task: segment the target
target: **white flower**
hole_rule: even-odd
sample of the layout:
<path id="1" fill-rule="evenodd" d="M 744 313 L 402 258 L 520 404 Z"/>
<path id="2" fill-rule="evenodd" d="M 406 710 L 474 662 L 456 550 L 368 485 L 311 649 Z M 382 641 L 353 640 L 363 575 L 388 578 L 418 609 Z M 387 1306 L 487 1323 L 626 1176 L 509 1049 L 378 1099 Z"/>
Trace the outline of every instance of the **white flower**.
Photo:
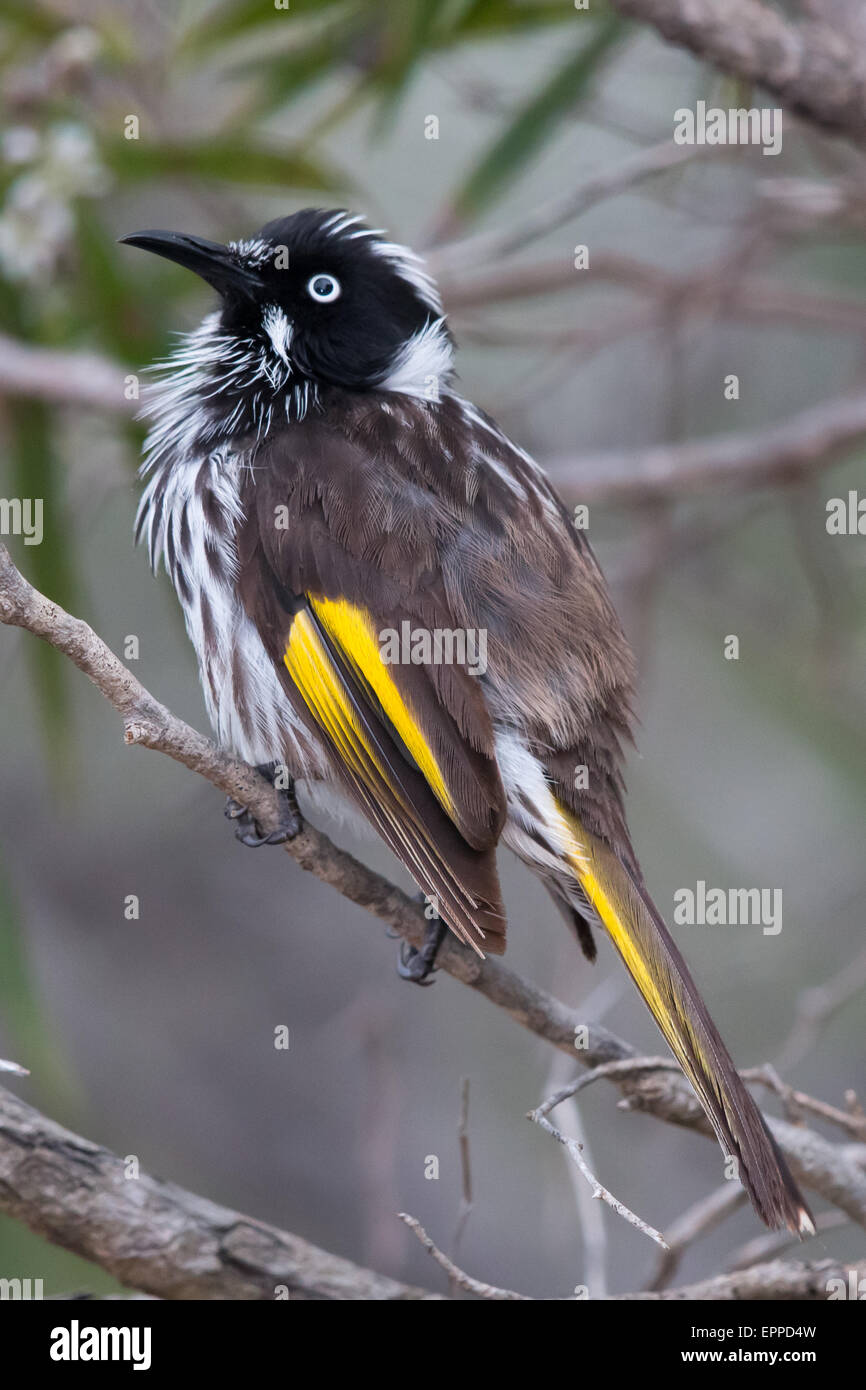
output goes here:
<path id="1" fill-rule="evenodd" d="M 8 278 L 15 281 L 33 281 L 51 274 L 62 250 L 74 231 L 74 220 L 68 203 L 53 192 L 39 173 L 32 173 L 20 176 L 10 188 L 0 220 L 0 265 Z"/>
<path id="2" fill-rule="evenodd" d="M 0 217 L 0 267 L 9 279 L 35 282 L 51 277 L 66 246 L 74 234 L 73 204 L 76 198 L 99 196 L 107 190 L 109 180 L 90 131 L 78 122 L 58 122 L 49 127 L 43 137 L 27 126 L 14 127 L 4 134 L 2 150 L 8 163 L 29 166 L 10 183 Z"/>
<path id="3" fill-rule="evenodd" d="M 41 146 L 40 136 L 36 130 L 28 126 L 13 126 L 2 133 L 2 157 L 5 163 L 14 165 L 33 163 L 38 156 Z"/>
<path id="4" fill-rule="evenodd" d="M 71 198 L 78 196 L 98 196 L 106 191 L 108 184 L 107 172 L 100 161 L 95 143 L 89 129 L 78 123 L 67 122 L 53 124 L 46 133 L 42 163 L 44 177 L 57 193 Z"/>
<path id="5" fill-rule="evenodd" d="M 102 38 L 96 30 L 83 25 L 64 30 L 50 47 L 46 56 L 55 72 L 55 76 L 64 75 L 72 71 L 87 70 L 93 65 L 102 53 L 104 46 Z"/>

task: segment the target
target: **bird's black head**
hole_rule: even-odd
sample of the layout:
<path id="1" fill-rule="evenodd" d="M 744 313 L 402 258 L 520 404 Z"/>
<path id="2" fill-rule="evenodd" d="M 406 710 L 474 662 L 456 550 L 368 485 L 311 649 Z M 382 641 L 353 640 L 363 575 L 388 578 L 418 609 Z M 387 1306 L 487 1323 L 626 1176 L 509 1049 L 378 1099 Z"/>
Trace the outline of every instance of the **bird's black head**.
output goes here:
<path id="1" fill-rule="evenodd" d="M 121 239 L 126 243 L 146 249 L 188 267 L 212 285 L 222 298 L 219 312 L 205 323 L 224 344 L 238 344 L 247 361 L 245 386 L 252 386 L 251 372 L 258 362 L 263 380 L 277 392 L 296 391 L 299 384 L 339 386 L 354 390 L 381 388 L 435 399 L 440 382 L 451 370 L 451 346 L 437 289 L 415 255 L 344 211 L 308 209 L 266 224 L 254 237 L 222 246 L 196 237 L 161 231 L 140 232 Z"/>

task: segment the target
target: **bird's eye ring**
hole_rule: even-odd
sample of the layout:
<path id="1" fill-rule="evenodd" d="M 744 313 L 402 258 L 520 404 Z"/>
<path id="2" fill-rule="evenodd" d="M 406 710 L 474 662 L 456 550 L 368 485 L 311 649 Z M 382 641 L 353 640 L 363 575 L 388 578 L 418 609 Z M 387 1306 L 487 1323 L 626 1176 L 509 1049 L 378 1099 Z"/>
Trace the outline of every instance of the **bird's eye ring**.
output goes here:
<path id="1" fill-rule="evenodd" d="M 324 273 L 317 273 L 311 277 L 307 284 L 307 291 L 311 298 L 319 303 L 328 303 L 337 299 L 341 293 L 341 287 L 339 282 L 334 276 Z"/>

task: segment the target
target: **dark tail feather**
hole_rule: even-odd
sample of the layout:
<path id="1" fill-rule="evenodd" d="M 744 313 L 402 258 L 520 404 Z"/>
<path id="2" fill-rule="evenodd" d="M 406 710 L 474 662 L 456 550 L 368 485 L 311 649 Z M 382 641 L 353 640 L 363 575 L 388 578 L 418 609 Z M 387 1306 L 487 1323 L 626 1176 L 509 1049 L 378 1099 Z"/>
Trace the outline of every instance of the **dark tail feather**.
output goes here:
<path id="1" fill-rule="evenodd" d="M 725 1153 L 736 1160 L 740 1179 L 761 1219 L 771 1228 L 786 1228 L 801 1236 L 815 1232 L 812 1216 L 755 1102 L 741 1080 L 682 957 L 647 892 L 608 846 L 590 834 L 569 814 L 580 849 L 572 861 L 583 893 L 603 924 L 696 1093 Z"/>

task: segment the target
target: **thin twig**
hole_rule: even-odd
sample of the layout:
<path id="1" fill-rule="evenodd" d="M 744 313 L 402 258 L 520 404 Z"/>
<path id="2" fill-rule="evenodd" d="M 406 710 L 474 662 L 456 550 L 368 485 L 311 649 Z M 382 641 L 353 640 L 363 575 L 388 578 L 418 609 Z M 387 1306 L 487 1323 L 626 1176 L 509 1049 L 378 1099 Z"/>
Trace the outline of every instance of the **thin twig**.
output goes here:
<path id="1" fill-rule="evenodd" d="M 5 1059 L 0 1059 L 0 1072 L 21 1076 L 26 1076 L 30 1075 L 29 1070 L 21 1065 L 11 1060 Z"/>
<path id="2" fill-rule="evenodd" d="M 808 1053 L 818 1040 L 823 1029 L 834 1015 L 866 987 L 866 947 L 858 955 L 835 975 L 823 983 L 803 991 L 796 1000 L 794 1024 L 775 1062 L 778 1071 L 786 1071 Z"/>
<path id="3" fill-rule="evenodd" d="M 561 1089 L 528 1114 L 528 1118 L 554 1137 L 566 1150 L 574 1163 L 590 1184 L 595 1198 L 603 1201 L 610 1206 L 625 1220 L 639 1229 L 664 1249 L 668 1248 L 667 1243 L 661 1234 L 616 1198 L 594 1175 L 583 1155 L 581 1144 L 563 1133 L 553 1125 L 547 1117 L 554 1108 L 601 1075 L 611 1075 L 611 1068 L 622 1068 L 622 1063 L 615 1063 L 597 1068 Z M 645 1069 L 649 1063 L 655 1070 L 659 1062 L 666 1066 L 665 1059 L 630 1059 L 629 1071 Z"/>
<path id="4" fill-rule="evenodd" d="M 649 177 L 683 164 L 700 152 L 696 146 L 679 146 L 668 140 L 639 151 L 586 177 L 567 191 L 539 204 L 516 223 L 507 222 L 501 231 L 478 234 L 444 245 L 429 253 L 427 259 L 434 274 L 456 275 L 472 268 L 494 264 L 567 223 L 604 199 L 623 193 Z"/>
<path id="5" fill-rule="evenodd" d="M 57 350 L 30 345 L 0 333 L 0 394 L 21 395 L 59 405 L 77 405 L 132 416 L 137 409 L 137 399 L 129 398 L 126 388 L 126 375 L 121 367 L 106 357 L 93 352 Z"/>
<path id="6" fill-rule="evenodd" d="M 726 1269 L 730 1272 L 735 1272 L 765 1261 L 792 1245 L 798 1244 L 798 1237 L 789 1231 L 783 1230 L 763 1233 L 742 1245 L 726 1261 Z M 826 1211 L 818 1214 L 815 1219 L 816 1234 L 821 1235 L 849 1224 L 848 1217 L 842 1212 Z"/>
<path id="7" fill-rule="evenodd" d="M 614 1079 L 629 1077 L 639 1072 L 680 1071 L 679 1066 L 673 1059 L 654 1056 L 633 1056 L 598 1065 L 561 1088 L 538 1107 L 537 1113 L 547 1115 L 562 1102 L 601 1078 Z"/>
<path id="8" fill-rule="evenodd" d="M 697 1240 L 717 1227 L 728 1215 L 742 1206 L 747 1201 L 747 1194 L 738 1183 L 726 1182 L 710 1193 L 702 1197 L 670 1224 L 667 1231 L 668 1249 L 661 1254 L 654 1272 L 646 1286 L 649 1291 L 658 1291 L 667 1287 L 677 1270 L 686 1252 Z"/>
<path id="9" fill-rule="evenodd" d="M 469 1077 L 462 1077 L 461 1085 L 460 1109 L 458 1123 L 458 1142 L 461 1170 L 461 1196 L 453 1244 L 455 1259 L 458 1254 L 461 1240 L 473 1206 L 473 1192 L 469 1130 L 469 1109 L 470 1081 Z"/>
<path id="10" fill-rule="evenodd" d="M 678 444 L 653 446 L 640 452 L 612 451 L 548 460 L 547 471 L 569 501 L 596 502 L 638 501 L 644 498 L 693 495 L 701 492 L 764 487 L 829 466 L 866 435 L 866 394 L 835 398 L 804 410 L 777 424 L 749 433 L 724 434 Z"/>
<path id="11" fill-rule="evenodd" d="M 402 1211 L 398 1217 L 410 1229 L 437 1264 L 447 1273 L 451 1282 L 466 1291 L 486 1300 L 517 1301 L 531 1301 L 529 1296 L 513 1291 L 497 1287 L 473 1278 L 460 1269 L 437 1247 L 421 1225 L 415 1218 Z"/>
<path id="12" fill-rule="evenodd" d="M 840 1127 L 855 1138 L 866 1140 L 866 1116 L 851 1109 L 844 1111 L 792 1087 L 781 1080 L 773 1065 L 765 1064 L 759 1067 L 748 1069 L 741 1073 L 743 1080 L 760 1083 L 770 1089 L 782 1100 L 787 1117 L 797 1124 L 802 1120 L 801 1112 L 806 1111 Z"/>

